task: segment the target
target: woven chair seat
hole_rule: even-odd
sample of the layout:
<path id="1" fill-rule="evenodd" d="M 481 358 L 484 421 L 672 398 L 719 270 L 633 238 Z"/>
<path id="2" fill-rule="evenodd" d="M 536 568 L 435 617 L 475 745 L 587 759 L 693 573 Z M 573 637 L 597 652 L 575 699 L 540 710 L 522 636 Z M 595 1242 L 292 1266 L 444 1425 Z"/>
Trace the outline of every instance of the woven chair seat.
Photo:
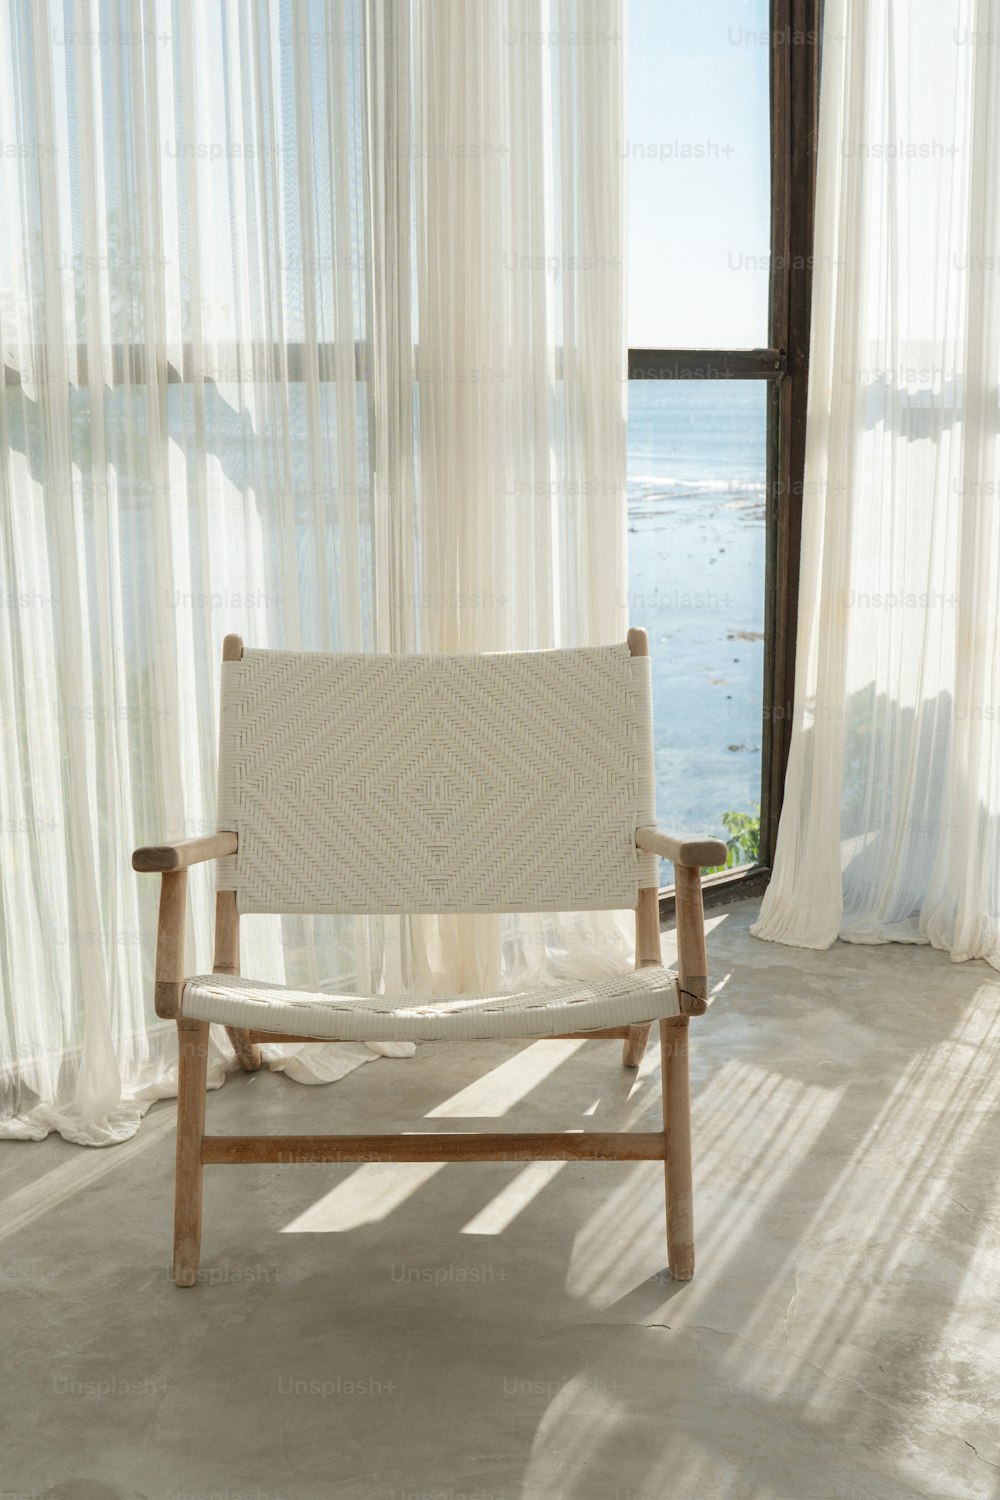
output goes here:
<path id="1" fill-rule="evenodd" d="M 246 1029 L 333 1040 L 372 1042 L 544 1037 L 641 1023 L 680 1014 L 677 975 L 663 968 L 650 968 L 592 980 L 568 981 L 513 993 L 451 996 L 361 996 L 302 991 L 276 984 L 221 974 L 201 976 L 188 981 L 183 992 L 183 1016 Z"/>

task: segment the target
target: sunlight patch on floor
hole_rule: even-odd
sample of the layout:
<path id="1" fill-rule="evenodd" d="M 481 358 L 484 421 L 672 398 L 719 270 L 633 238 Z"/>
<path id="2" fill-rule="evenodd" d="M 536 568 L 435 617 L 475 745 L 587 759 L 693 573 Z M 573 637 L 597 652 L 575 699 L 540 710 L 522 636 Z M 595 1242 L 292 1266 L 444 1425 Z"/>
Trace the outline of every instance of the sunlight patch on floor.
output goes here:
<path id="1" fill-rule="evenodd" d="M 520 1493 L 529 1497 L 582 1495 L 595 1454 L 605 1449 L 615 1433 L 628 1427 L 630 1416 L 624 1382 L 597 1369 L 577 1370 L 568 1375 L 556 1365 L 544 1371 L 536 1365 L 532 1372 L 536 1379 L 523 1382 L 523 1393 L 514 1375 L 505 1376 L 503 1389 L 507 1400 L 528 1400 L 538 1404 L 539 1396 L 550 1398 L 539 1419 Z M 624 1500 L 647 1500 L 645 1493 L 623 1488 L 609 1493 Z"/>
<path id="2" fill-rule="evenodd" d="M 368 1163 L 360 1166 L 346 1179 L 300 1214 L 282 1229 L 282 1233 L 322 1233 L 350 1231 L 362 1225 L 383 1220 L 444 1168 L 443 1163 Z"/>
<path id="3" fill-rule="evenodd" d="M 95 1151 L 83 1148 L 59 1165 L 41 1173 L 37 1180 L 5 1197 L 3 1222 L 0 1226 L 0 1241 L 6 1240 L 64 1202 L 89 1188 L 109 1173 L 128 1166 L 134 1156 L 159 1143 L 162 1138 L 174 1133 L 176 1116 L 172 1107 L 147 1120 L 137 1135 L 123 1144 Z M 18 1149 L 32 1149 L 24 1143 L 18 1143 Z"/>
<path id="4" fill-rule="evenodd" d="M 554 1179 L 565 1168 L 567 1162 L 531 1162 L 461 1229 L 462 1234 L 500 1235 L 514 1220 Z"/>
<path id="5" fill-rule="evenodd" d="M 699 1090 L 695 1108 L 696 1239 L 700 1265 L 713 1268 L 712 1279 L 726 1262 L 736 1237 L 742 1245 L 749 1213 L 754 1220 L 759 1215 L 741 1205 L 769 1199 L 800 1166 L 801 1155 L 824 1130 L 842 1091 L 784 1077 L 756 1064 L 729 1062 Z M 636 1164 L 608 1191 L 603 1191 L 595 1208 L 576 1237 L 566 1285 L 574 1295 L 589 1298 L 596 1306 L 608 1306 L 666 1266 L 665 1217 L 662 1168 L 654 1164 Z M 710 1191 L 714 1180 L 731 1180 L 735 1171 L 740 1178 L 739 1199 L 717 1197 Z M 685 1294 L 685 1311 L 694 1312 L 705 1278 L 697 1277 Z"/>
<path id="6" fill-rule="evenodd" d="M 487 1118 L 500 1117 L 531 1093 L 587 1042 L 583 1040 L 553 1040 L 545 1039 L 534 1043 L 477 1079 L 471 1084 L 427 1112 L 427 1118 L 444 1117 Z"/>

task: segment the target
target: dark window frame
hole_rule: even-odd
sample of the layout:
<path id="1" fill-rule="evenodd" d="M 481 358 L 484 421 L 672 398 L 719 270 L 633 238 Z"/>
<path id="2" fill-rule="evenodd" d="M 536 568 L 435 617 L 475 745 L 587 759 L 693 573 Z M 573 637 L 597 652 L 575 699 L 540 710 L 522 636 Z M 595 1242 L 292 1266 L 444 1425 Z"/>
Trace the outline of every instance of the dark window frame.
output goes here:
<path id="1" fill-rule="evenodd" d="M 774 857 L 790 743 L 793 708 L 808 379 L 821 38 L 823 0 L 770 0 L 771 250 L 767 349 L 628 349 L 628 379 L 753 379 L 767 382 L 765 602 L 760 859 L 756 865 L 705 877 L 706 904 L 759 895 L 766 886 Z M 673 889 L 661 890 L 661 915 L 673 912 Z"/>

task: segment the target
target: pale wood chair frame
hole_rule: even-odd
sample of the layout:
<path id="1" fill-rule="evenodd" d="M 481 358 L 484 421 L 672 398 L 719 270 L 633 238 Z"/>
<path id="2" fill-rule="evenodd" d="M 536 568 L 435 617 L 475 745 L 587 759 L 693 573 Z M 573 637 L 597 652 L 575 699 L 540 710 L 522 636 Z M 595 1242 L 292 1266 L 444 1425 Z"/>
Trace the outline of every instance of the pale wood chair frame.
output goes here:
<path id="1" fill-rule="evenodd" d="M 155 974 L 155 1010 L 159 1016 L 177 1021 L 179 1064 L 173 1268 L 177 1286 L 195 1285 L 200 1255 L 203 1173 L 206 1164 L 329 1162 L 444 1162 L 522 1160 L 652 1160 L 664 1162 L 668 1261 L 672 1277 L 688 1281 L 695 1271 L 688 1046 L 689 1017 L 704 1014 L 709 1004 L 701 868 L 724 863 L 727 846 L 717 839 L 679 839 L 652 828 L 638 830 L 637 846 L 674 862 L 680 1015 L 659 1020 L 663 1130 L 649 1132 L 499 1133 L 480 1132 L 317 1136 L 211 1136 L 204 1133 L 209 1022 L 182 1016 L 187 872 L 190 865 L 236 853 L 237 834 L 225 832 L 137 849 L 131 858 L 135 871 L 161 874 Z M 239 921 L 235 891 L 217 892 L 213 973 L 240 974 Z M 641 889 L 636 909 L 636 968 L 661 965 L 658 891 Z M 226 1027 L 241 1067 L 248 1072 L 260 1068 L 259 1043 L 330 1040 Z M 623 1039 L 623 1065 L 639 1067 L 652 1026 L 653 1022 L 564 1035 L 569 1037 Z M 632 628 L 627 639 L 633 656 L 649 655 L 646 631 Z M 240 660 L 243 640 L 232 634 L 224 640 L 223 661 Z"/>

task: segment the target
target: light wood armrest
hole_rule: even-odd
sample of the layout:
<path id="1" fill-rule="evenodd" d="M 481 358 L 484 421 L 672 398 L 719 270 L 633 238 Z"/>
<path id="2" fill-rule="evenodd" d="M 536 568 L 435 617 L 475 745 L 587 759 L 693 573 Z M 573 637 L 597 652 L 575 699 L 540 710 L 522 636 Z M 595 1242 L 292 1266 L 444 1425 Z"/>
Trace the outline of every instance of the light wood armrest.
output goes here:
<path id="1" fill-rule="evenodd" d="M 154 1004 L 157 1015 L 167 1019 L 179 1017 L 184 984 L 185 919 L 187 890 L 187 869 L 181 868 L 161 872 L 161 881 L 155 966 Z"/>
<path id="2" fill-rule="evenodd" d="M 177 841 L 173 843 L 143 847 L 135 850 L 132 856 L 132 868 L 138 872 L 172 872 L 186 869 L 193 864 L 233 854 L 237 851 L 238 841 L 236 833 L 227 831 Z"/>
<path id="3" fill-rule="evenodd" d="M 700 868 L 725 864 L 728 853 L 726 844 L 716 838 L 675 838 L 650 825 L 636 830 L 636 846 L 644 851 L 660 855 L 672 861 L 675 875 L 675 902 L 678 954 L 678 979 L 682 1014 L 689 1016 L 703 1014 L 708 1008 L 709 996 L 703 903 Z"/>
<path id="4" fill-rule="evenodd" d="M 157 1016 L 181 1022 L 181 1003 L 185 981 L 184 962 L 188 865 L 236 852 L 238 839 L 236 833 L 220 832 L 214 835 L 180 841 L 172 845 L 150 846 L 135 851 L 132 864 L 137 871 L 160 873 L 161 880 L 155 964 L 154 1004 Z M 230 892 L 218 892 L 216 899 L 216 960 L 214 972 L 239 973 L 239 943 L 235 896 Z M 237 1039 L 241 1033 L 229 1033 L 238 1051 Z"/>
<path id="5" fill-rule="evenodd" d="M 132 867 L 138 872 L 161 873 L 161 880 L 155 970 L 154 1002 L 156 1013 L 162 1018 L 179 1018 L 184 984 L 185 917 L 187 889 L 187 869 L 191 865 L 232 854 L 237 851 L 238 839 L 235 832 L 221 831 L 216 833 L 177 841 L 173 843 L 139 848 L 132 854 Z"/>
<path id="6" fill-rule="evenodd" d="M 658 854 L 677 865 L 689 866 L 695 869 L 724 865 L 728 856 L 728 847 L 723 841 L 712 838 L 680 838 L 669 835 L 654 826 L 638 828 L 636 835 L 636 846 L 644 851 Z"/>
<path id="7" fill-rule="evenodd" d="M 218 834 L 203 834 L 198 838 L 180 838 L 172 844 L 147 844 L 132 855 L 132 868 L 140 873 L 160 874 L 160 908 L 156 931 L 156 981 L 153 992 L 157 1015 L 169 1020 L 180 1018 L 180 999 L 184 992 L 184 911 L 187 905 L 187 865 L 200 863 L 206 859 L 218 859 L 237 850 L 237 835 L 225 831 Z"/>

